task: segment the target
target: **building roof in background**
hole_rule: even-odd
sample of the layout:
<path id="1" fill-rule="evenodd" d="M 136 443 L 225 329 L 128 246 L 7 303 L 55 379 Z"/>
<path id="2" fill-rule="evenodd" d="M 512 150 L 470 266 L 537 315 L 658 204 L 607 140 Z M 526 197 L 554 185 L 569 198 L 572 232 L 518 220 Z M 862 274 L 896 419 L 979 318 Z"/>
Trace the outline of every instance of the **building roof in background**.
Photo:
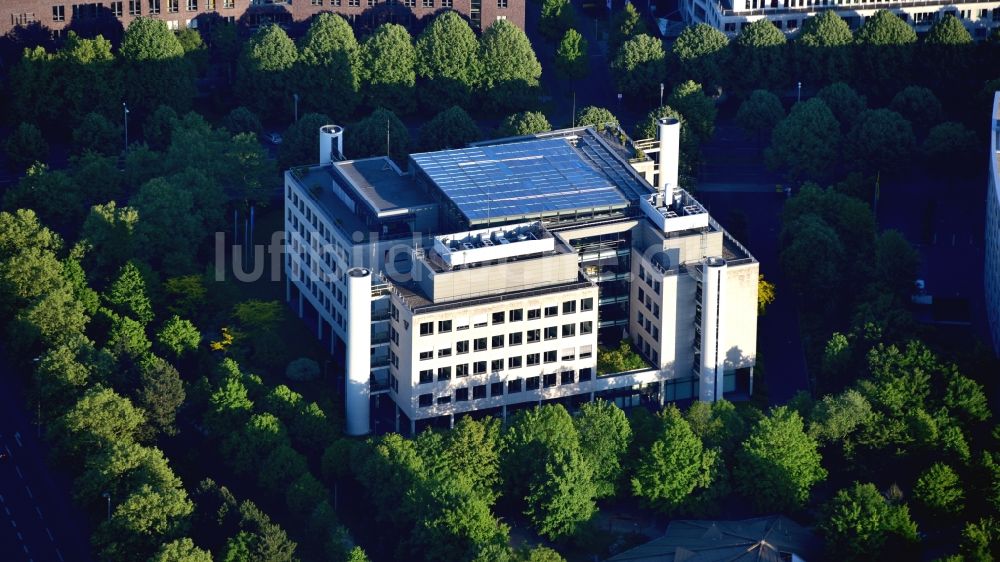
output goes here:
<path id="1" fill-rule="evenodd" d="M 413 208 L 434 204 L 432 200 L 414 183 L 412 175 L 401 173 L 400 169 L 387 157 L 383 156 L 360 160 L 352 160 L 334 163 L 334 167 L 339 173 L 340 177 L 333 173 L 334 181 L 346 181 L 377 217 L 388 213 L 403 212 Z"/>
<path id="2" fill-rule="evenodd" d="M 609 178 L 594 168 L 592 161 L 584 157 L 568 138 L 547 138 L 418 154 L 410 156 L 429 178 L 455 205 L 470 223 L 502 220 L 517 217 L 550 215 L 581 209 L 624 207 L 630 203 Z"/>
<path id="3" fill-rule="evenodd" d="M 792 554 L 807 562 L 819 558 L 822 546 L 820 540 L 813 532 L 782 515 L 776 515 L 736 521 L 679 520 L 671 522 L 664 536 L 614 556 L 607 562 L 789 562 Z"/>

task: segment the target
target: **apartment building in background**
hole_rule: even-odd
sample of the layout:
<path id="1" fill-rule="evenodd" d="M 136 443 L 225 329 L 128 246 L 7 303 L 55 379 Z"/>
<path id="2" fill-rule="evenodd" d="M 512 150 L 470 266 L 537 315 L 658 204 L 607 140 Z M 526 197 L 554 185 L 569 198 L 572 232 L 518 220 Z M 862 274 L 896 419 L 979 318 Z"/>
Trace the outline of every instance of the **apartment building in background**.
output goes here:
<path id="1" fill-rule="evenodd" d="M 994 352 L 1000 354 L 1000 92 L 996 92 L 994 96 L 991 120 L 991 142 L 989 168 L 989 180 L 986 205 L 985 253 L 984 278 L 987 314 Z"/>
<path id="2" fill-rule="evenodd" d="M 85 35 L 97 33 L 111 34 L 111 30 L 124 30 L 135 17 L 150 17 L 164 20 L 171 29 L 195 28 L 216 18 L 243 23 L 251 28 L 268 23 L 290 24 L 307 21 L 314 15 L 324 11 L 338 13 L 360 28 L 373 28 L 382 23 L 389 22 L 410 26 L 441 11 L 454 10 L 468 18 L 474 27 L 482 29 L 503 18 L 523 29 L 525 0 L 297 0 L 293 2 L 289 0 L 103 0 L 96 2 L 83 2 L 67 0 L 3 0 L 0 4 L 0 35 L 5 35 L 18 27 L 41 25 L 59 35 L 69 28 Z"/>
<path id="3" fill-rule="evenodd" d="M 890 10 L 913 26 L 918 33 L 928 31 L 932 25 L 947 13 L 951 13 L 965 24 L 974 38 L 983 39 L 987 37 L 991 29 L 1000 24 L 1000 1 L 954 0 L 896 0 L 892 1 L 840 0 L 680 0 L 680 10 L 684 21 L 690 24 L 707 23 L 731 36 L 738 34 L 746 24 L 766 18 L 778 28 L 790 34 L 797 32 L 802 26 L 805 20 L 824 10 L 833 10 L 847 22 L 851 29 L 857 29 L 878 10 Z"/>
<path id="4" fill-rule="evenodd" d="M 680 123 L 666 118 L 659 123 L 658 139 L 634 142 L 616 128 L 575 128 L 477 143 L 464 148 L 410 155 L 405 171 L 387 157 L 343 160 L 343 128 L 331 125 L 320 129 L 319 163 L 285 172 L 286 297 L 334 354 L 344 360 L 347 430 L 353 436 L 368 433 L 374 424 L 373 409 L 383 398 L 395 404 L 395 427 L 417 431 L 418 424 L 454 422 L 455 416 L 474 412 L 506 418 L 511 410 L 556 401 L 572 407 L 600 396 L 624 406 L 688 399 L 715 401 L 728 393 L 751 394 L 756 345 L 758 263 L 677 181 Z M 648 366 L 623 373 L 598 372 L 598 346 L 615 348 L 627 337 Z"/>

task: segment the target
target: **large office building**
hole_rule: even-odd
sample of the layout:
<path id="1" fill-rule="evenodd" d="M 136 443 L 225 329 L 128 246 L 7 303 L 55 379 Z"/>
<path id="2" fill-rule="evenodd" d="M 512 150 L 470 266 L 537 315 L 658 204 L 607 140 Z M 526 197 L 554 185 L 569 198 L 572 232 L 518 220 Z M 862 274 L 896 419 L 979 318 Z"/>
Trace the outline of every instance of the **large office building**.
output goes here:
<path id="1" fill-rule="evenodd" d="M 707 23 L 731 36 L 738 34 L 746 24 L 761 19 L 768 19 L 778 28 L 791 34 L 799 30 L 806 19 L 826 10 L 833 10 L 846 21 L 852 29 L 857 29 L 878 10 L 890 10 L 909 23 L 919 32 L 926 31 L 943 15 L 950 13 L 959 18 L 976 38 L 986 38 L 990 30 L 1000 24 L 1000 1 L 982 1 L 912 0 L 886 1 L 848 0 L 680 0 L 680 9 L 685 22 L 692 24 Z"/>
<path id="2" fill-rule="evenodd" d="M 994 351 L 1000 355 L 1000 92 L 995 92 L 991 117 L 991 146 L 989 156 L 989 181 L 986 204 L 985 257 L 985 294 L 987 313 Z"/>
<path id="3" fill-rule="evenodd" d="M 286 24 L 306 21 L 314 15 L 324 11 L 338 13 L 358 27 L 371 28 L 387 21 L 410 26 L 443 10 L 454 10 L 467 17 L 474 26 L 482 29 L 503 18 L 523 29 L 525 0 L 298 0 L 294 2 L 287 0 L 105 0 L 97 2 L 73 2 L 65 0 L 1 0 L 0 5 L 0 35 L 4 35 L 19 27 L 41 25 L 58 35 L 70 29 L 85 35 L 100 33 L 113 37 L 138 17 L 150 17 L 164 20 L 171 29 L 197 28 L 218 18 L 242 23 L 252 27 L 271 22 Z"/>
<path id="4" fill-rule="evenodd" d="M 715 401 L 729 392 L 751 393 L 756 344 L 758 263 L 678 182 L 679 122 L 663 119 L 656 139 L 634 142 L 616 129 L 576 128 L 478 143 L 465 148 L 410 155 L 405 171 L 388 157 L 343 160 L 343 129 L 334 125 L 320 129 L 319 164 L 285 172 L 286 297 L 345 364 L 347 430 L 356 435 L 370 431 L 373 404 L 386 397 L 394 403 L 396 428 L 413 431 L 427 420 L 445 421 L 472 411 L 506 417 L 510 410 L 554 400 L 572 406 L 599 396 L 625 404 L 691 399 Z M 598 371 L 598 346 L 616 348 L 627 337 L 648 366 L 626 372 L 612 373 Z"/>

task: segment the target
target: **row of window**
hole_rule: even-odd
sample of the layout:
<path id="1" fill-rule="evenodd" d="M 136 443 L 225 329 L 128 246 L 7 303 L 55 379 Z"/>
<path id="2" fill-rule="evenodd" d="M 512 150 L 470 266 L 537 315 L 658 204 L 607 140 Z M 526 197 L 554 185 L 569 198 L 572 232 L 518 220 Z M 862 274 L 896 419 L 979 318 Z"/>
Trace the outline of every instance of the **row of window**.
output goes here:
<path id="1" fill-rule="evenodd" d="M 372 7 L 381 4 L 386 3 L 390 5 L 400 4 L 407 7 L 416 7 L 416 0 L 366 0 L 367 7 Z M 338 7 L 342 6 L 342 0 L 311 0 L 311 6 L 321 6 L 328 5 L 334 7 Z M 433 8 L 437 7 L 437 0 L 421 0 L 421 6 L 424 8 Z M 505 9 L 509 7 L 509 0 L 497 0 L 497 8 Z M 449 8 L 453 8 L 453 0 L 440 0 L 440 7 Z M 348 0 L 348 6 L 356 7 L 360 6 L 360 0 Z"/>
<path id="2" fill-rule="evenodd" d="M 524 332 L 512 332 L 505 335 L 501 334 L 492 336 L 459 341 L 455 343 L 454 350 L 456 355 L 466 354 L 472 351 L 478 352 L 490 349 L 501 349 L 506 345 L 511 347 L 522 345 L 554 340 L 560 337 L 576 337 L 579 325 L 579 335 L 587 335 L 593 333 L 593 321 L 585 321 L 578 324 L 572 323 L 560 326 L 552 326 L 541 329 L 535 329 Z M 450 357 L 453 352 L 453 347 L 437 348 L 436 353 L 437 358 Z M 421 361 L 434 359 L 436 350 L 426 350 L 419 353 L 419 357 Z"/>
<path id="3" fill-rule="evenodd" d="M 593 353 L 592 346 L 582 346 L 578 355 L 574 347 L 563 350 L 561 354 L 554 350 L 547 351 L 543 353 L 534 353 L 523 356 L 518 355 L 489 361 L 478 361 L 450 366 L 445 366 L 434 369 L 425 369 L 418 371 L 418 384 L 427 384 L 450 380 L 453 375 L 458 378 L 463 378 L 472 375 L 482 375 L 501 372 L 506 368 L 510 370 L 521 368 L 525 366 L 532 367 L 542 364 L 552 364 L 560 360 L 564 362 L 573 361 L 578 358 L 583 359 L 592 357 Z"/>
<path id="4" fill-rule="evenodd" d="M 655 318 L 659 319 L 660 315 L 660 307 L 658 303 L 655 303 L 652 297 L 646 294 L 644 290 L 641 287 L 637 289 L 637 298 L 640 303 L 643 303 L 647 310 L 651 311 Z"/>
<path id="5" fill-rule="evenodd" d="M 655 281 L 652 276 L 652 275 L 647 272 L 644 266 L 640 265 L 639 268 L 639 277 L 652 289 L 655 294 L 659 295 L 661 291 L 661 285 L 660 281 Z M 640 296 L 642 293 L 641 288 L 640 290 Z"/>
<path id="6" fill-rule="evenodd" d="M 653 337 L 654 341 L 659 341 L 659 330 L 656 325 L 652 324 L 651 319 L 646 318 L 640 310 L 637 314 L 637 324 Z"/>
<path id="7" fill-rule="evenodd" d="M 587 368 L 579 370 L 579 376 L 574 370 L 569 370 L 537 376 L 492 383 L 488 385 L 475 385 L 471 387 L 471 400 L 487 399 L 487 390 L 489 390 L 489 397 L 494 397 L 551 387 L 589 381 L 592 377 L 592 369 Z M 436 403 L 440 405 L 455 402 L 465 402 L 470 400 L 470 387 L 456 389 L 451 393 L 436 397 L 430 393 L 418 395 L 418 407 L 429 407 Z"/>
<path id="8" fill-rule="evenodd" d="M 515 309 L 508 311 L 500 311 L 492 313 L 490 320 L 492 325 L 500 325 L 506 322 L 517 322 L 525 320 L 525 309 Z M 469 320 L 454 322 L 450 320 L 442 320 L 437 322 L 437 333 L 448 333 L 454 330 L 464 330 L 469 328 Z M 435 331 L 435 322 L 429 321 L 420 323 L 418 333 L 422 336 L 434 335 Z M 562 315 L 577 313 L 577 300 L 570 300 L 562 303 Z M 593 310 L 594 298 L 586 298 L 579 301 L 579 310 L 584 312 Z M 527 309 L 527 321 L 542 319 L 543 308 Z M 559 305 L 552 305 L 544 308 L 544 317 L 547 318 L 559 315 Z M 473 328 L 479 328 L 487 326 L 485 314 L 479 321 L 475 322 Z"/>
<path id="9" fill-rule="evenodd" d="M 165 3 L 167 13 L 178 13 L 183 3 L 187 11 L 199 11 L 199 0 L 146 0 L 147 14 L 154 15 L 161 13 L 161 6 Z M 117 17 L 123 17 L 126 5 L 130 16 L 137 16 L 142 15 L 142 0 L 117 0 L 111 2 L 109 7 L 112 14 Z M 85 19 L 98 17 L 104 5 L 103 3 L 71 4 L 73 19 Z M 52 20 L 58 22 L 65 21 L 66 16 L 65 5 L 53 5 L 52 10 Z M 225 9 L 235 9 L 235 0 L 222 0 L 218 3 Z M 217 9 L 217 0 L 204 0 L 205 9 L 209 11 Z"/>

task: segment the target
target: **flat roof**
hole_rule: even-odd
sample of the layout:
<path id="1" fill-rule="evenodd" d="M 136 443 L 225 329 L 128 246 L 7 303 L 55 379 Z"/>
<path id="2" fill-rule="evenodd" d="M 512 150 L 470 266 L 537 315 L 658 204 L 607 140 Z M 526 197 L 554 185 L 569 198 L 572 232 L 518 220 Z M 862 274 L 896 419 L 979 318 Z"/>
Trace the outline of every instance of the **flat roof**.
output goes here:
<path id="1" fill-rule="evenodd" d="M 471 223 L 493 219 L 554 214 L 563 211 L 627 206 L 629 202 L 610 179 L 597 171 L 589 159 L 584 157 L 567 138 L 547 138 L 410 155 L 412 159 Z"/>
<path id="2" fill-rule="evenodd" d="M 331 174 L 335 181 L 346 180 L 357 194 L 376 215 L 391 214 L 395 211 L 402 211 L 434 204 L 432 200 L 419 188 L 411 175 L 402 173 L 399 169 L 388 157 L 382 156 L 368 159 L 337 162 L 333 167 L 342 176 L 338 178 L 336 173 Z"/>

